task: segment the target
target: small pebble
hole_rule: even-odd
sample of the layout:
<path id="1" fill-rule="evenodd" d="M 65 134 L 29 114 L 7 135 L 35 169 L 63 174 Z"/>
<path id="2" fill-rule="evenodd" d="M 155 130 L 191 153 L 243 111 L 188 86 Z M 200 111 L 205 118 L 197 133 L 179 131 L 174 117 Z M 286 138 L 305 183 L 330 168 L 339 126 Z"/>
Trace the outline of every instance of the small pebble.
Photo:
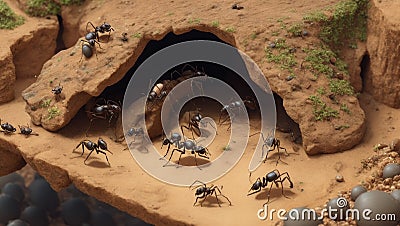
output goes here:
<path id="1" fill-rule="evenodd" d="M 342 175 L 338 174 L 338 176 L 337 174 L 335 178 L 337 182 L 344 182 L 344 177 Z"/>

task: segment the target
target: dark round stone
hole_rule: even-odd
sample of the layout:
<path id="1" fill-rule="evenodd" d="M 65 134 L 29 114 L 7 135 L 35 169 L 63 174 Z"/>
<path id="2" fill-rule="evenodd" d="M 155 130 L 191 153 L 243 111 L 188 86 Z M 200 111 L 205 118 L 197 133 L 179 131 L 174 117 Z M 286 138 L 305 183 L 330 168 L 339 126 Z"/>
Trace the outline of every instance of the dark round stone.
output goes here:
<path id="1" fill-rule="evenodd" d="M 57 193 L 52 189 L 50 185 L 46 180 L 42 179 L 37 179 L 32 182 L 29 187 L 30 195 L 30 199 L 32 204 L 49 212 L 51 212 L 55 210 L 59 205 L 59 198 Z"/>
<path id="2" fill-rule="evenodd" d="M 357 198 L 354 205 L 354 209 L 358 210 L 360 217 L 356 221 L 358 226 L 394 226 L 398 225 L 398 221 L 400 218 L 400 203 L 392 196 L 388 193 L 381 191 L 373 190 L 375 191 L 371 191 L 363 193 Z M 385 216 L 389 218 L 390 214 L 395 214 L 395 220 L 389 220 L 391 219 L 383 220 L 373 220 Z M 365 215 L 371 219 L 367 219 L 362 215 Z"/>
<path id="3" fill-rule="evenodd" d="M 284 226 L 318 226 L 318 225 L 323 223 L 322 219 L 318 219 L 320 218 L 316 213 L 316 212 L 311 209 L 309 209 L 305 207 L 297 207 L 299 208 L 294 208 L 288 211 L 285 216 L 287 219 L 282 222 L 284 222 Z"/>
<path id="4" fill-rule="evenodd" d="M 349 205 L 348 201 L 345 198 L 341 197 L 337 197 L 332 199 L 327 203 L 327 207 L 328 217 L 333 220 L 338 221 L 346 220 L 346 211 L 350 208 Z"/>
<path id="5" fill-rule="evenodd" d="M 393 190 L 391 193 L 391 194 L 394 198 L 400 202 L 400 189 L 395 189 L 397 190 Z"/>
<path id="6" fill-rule="evenodd" d="M 82 199 L 78 198 L 72 198 L 61 204 L 61 214 L 63 219 L 66 224 L 73 226 L 80 226 L 85 223 L 90 223 L 91 214 L 89 209 L 85 202 Z"/>
<path id="7" fill-rule="evenodd" d="M 388 178 L 392 178 L 397 175 L 400 175 L 400 164 L 396 163 L 390 163 L 385 166 L 383 170 L 383 177 L 384 179 Z"/>
<path id="8" fill-rule="evenodd" d="M 357 197 L 363 193 L 367 192 L 367 190 L 364 186 L 360 185 L 353 187 L 353 189 L 351 191 L 351 200 L 354 201 L 358 198 Z"/>
<path id="9" fill-rule="evenodd" d="M 25 194 L 23 189 L 19 184 L 13 183 L 7 183 L 4 187 L 3 186 L 2 193 L 8 195 L 16 200 L 20 203 L 24 200 L 25 196 Z"/>
<path id="10" fill-rule="evenodd" d="M 23 187 L 25 182 L 23 177 L 19 174 L 15 172 L 13 173 L 3 176 L 0 177 L 0 190 L 2 189 L 4 185 L 10 182 L 13 182 L 21 185 Z"/>
<path id="11" fill-rule="evenodd" d="M 26 222 L 29 223 L 30 226 L 45 226 L 49 225 L 49 220 L 47 215 L 45 211 L 42 209 L 38 207 L 34 206 L 28 206 L 21 214 L 20 218 Z"/>
<path id="12" fill-rule="evenodd" d="M 10 220 L 17 219 L 19 216 L 21 211 L 20 208 L 20 204 L 13 198 L 7 195 L 0 195 L 0 224 L 7 224 Z"/>

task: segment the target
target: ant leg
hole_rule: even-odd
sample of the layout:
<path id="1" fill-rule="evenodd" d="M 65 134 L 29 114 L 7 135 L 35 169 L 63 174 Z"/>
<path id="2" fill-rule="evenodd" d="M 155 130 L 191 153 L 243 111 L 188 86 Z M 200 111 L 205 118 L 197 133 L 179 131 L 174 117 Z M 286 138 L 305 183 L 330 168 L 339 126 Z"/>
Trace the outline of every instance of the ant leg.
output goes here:
<path id="1" fill-rule="evenodd" d="M 84 161 L 84 164 L 86 164 L 86 162 L 89 157 L 95 149 L 91 150 L 90 152 Z"/>
<path id="2" fill-rule="evenodd" d="M 160 159 L 160 160 L 166 157 L 170 149 L 171 144 L 169 142 L 166 154 L 161 158 Z"/>
<path id="3" fill-rule="evenodd" d="M 230 200 L 224 195 L 222 193 L 220 189 L 216 186 L 217 191 L 218 189 L 219 195 L 219 196 L 223 196 L 229 203 L 229 205 L 232 205 Z"/>
<path id="4" fill-rule="evenodd" d="M 179 151 L 181 153 L 178 160 L 177 164 L 179 165 L 179 164 L 182 154 L 185 154 L 185 150 L 181 151 L 180 149 L 173 149 Z"/>
<path id="5" fill-rule="evenodd" d="M 86 26 L 86 31 L 89 32 L 87 28 L 89 24 L 94 28 L 92 29 L 96 29 L 94 25 L 90 22 L 88 22 Z"/>
<path id="6" fill-rule="evenodd" d="M 270 192 L 272 188 L 273 183 L 271 183 L 268 193 L 267 197 L 267 201 L 264 205 L 269 203 L 270 197 Z"/>
<path id="7" fill-rule="evenodd" d="M 182 72 L 186 70 L 183 70 L 187 67 L 190 67 L 193 71 L 194 73 L 196 70 L 193 66 L 189 64 L 185 64 L 182 68 Z"/>
<path id="8" fill-rule="evenodd" d="M 98 150 L 98 152 L 104 154 L 108 163 L 109 167 L 110 165 L 107 155 L 104 151 Z M 111 152 L 110 151 L 110 153 L 111 153 Z"/>

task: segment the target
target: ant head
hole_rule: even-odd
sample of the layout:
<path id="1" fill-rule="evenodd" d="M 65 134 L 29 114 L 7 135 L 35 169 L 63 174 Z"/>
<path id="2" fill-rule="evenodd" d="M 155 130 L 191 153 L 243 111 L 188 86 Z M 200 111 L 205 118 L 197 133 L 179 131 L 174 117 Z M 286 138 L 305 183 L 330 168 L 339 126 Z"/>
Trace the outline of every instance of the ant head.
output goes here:
<path id="1" fill-rule="evenodd" d="M 157 94 L 155 93 L 157 92 L 151 91 L 149 94 L 147 99 L 149 100 L 147 101 L 153 101 L 155 98 Z"/>
<path id="2" fill-rule="evenodd" d="M 104 29 L 108 29 L 112 27 L 111 26 L 109 23 L 105 22 L 100 26 L 100 27 Z"/>

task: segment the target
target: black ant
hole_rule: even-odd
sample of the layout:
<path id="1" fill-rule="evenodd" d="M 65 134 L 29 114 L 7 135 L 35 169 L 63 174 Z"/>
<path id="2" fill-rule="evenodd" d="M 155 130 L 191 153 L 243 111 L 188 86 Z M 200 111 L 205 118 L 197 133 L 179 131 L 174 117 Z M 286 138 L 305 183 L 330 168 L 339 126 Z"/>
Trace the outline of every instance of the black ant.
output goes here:
<path id="1" fill-rule="evenodd" d="M 265 188 L 269 183 L 272 185 L 270 185 L 267 197 L 268 197 L 266 204 L 269 203 L 270 196 L 270 192 L 272 188 L 273 183 L 275 184 L 277 188 L 279 187 L 278 183 L 280 183 L 281 187 L 282 195 L 287 198 L 289 198 L 284 194 L 283 187 L 283 181 L 288 180 L 290 184 L 289 187 L 293 189 L 293 183 L 290 178 L 289 174 L 286 172 L 280 174 L 280 172 L 276 169 L 267 174 L 261 181 L 260 177 L 255 181 L 248 192 L 252 192 L 247 194 L 248 196 L 257 193 L 261 191 L 261 188 Z"/>
<path id="2" fill-rule="evenodd" d="M 94 39 L 90 39 L 92 40 L 80 40 L 82 44 L 82 54 L 80 59 L 80 63 L 82 61 L 82 57 L 83 55 L 87 58 L 88 58 L 92 57 L 93 53 L 93 49 L 95 48 L 95 43 L 97 43 L 100 49 L 102 49 L 99 43 L 99 42 Z M 97 51 L 95 51 L 96 59 L 97 57 Z"/>
<path id="3" fill-rule="evenodd" d="M 3 133 L 8 135 L 14 133 L 16 130 L 16 128 L 12 125 L 7 122 L 5 123 L 1 123 L 1 118 L 0 120 L 0 126 L 2 130 L 0 130 L 0 132 L 4 132 Z"/>
<path id="4" fill-rule="evenodd" d="M 277 165 L 280 159 L 280 150 L 285 150 L 283 151 L 287 154 L 285 155 L 289 155 L 286 149 L 286 148 L 280 146 L 280 140 L 272 136 L 272 130 L 271 130 L 266 138 L 264 138 L 264 136 L 262 132 L 258 132 L 249 136 L 250 137 L 251 137 L 257 134 L 261 134 L 263 142 L 262 149 L 262 156 L 264 156 L 264 148 L 270 148 L 266 151 L 266 155 L 263 161 L 263 163 L 265 163 L 267 159 L 269 152 L 274 151 L 276 148 L 278 152 L 278 158 L 276 162 L 276 166 Z"/>
<path id="5" fill-rule="evenodd" d="M 73 152 L 80 146 L 82 146 L 82 152 L 81 157 L 84 153 L 84 149 L 85 147 L 90 151 L 88 155 L 84 161 L 85 165 L 87 160 L 94 150 L 98 154 L 100 153 L 105 155 L 108 165 L 110 165 L 107 155 L 105 151 L 109 152 L 109 153 L 113 154 L 112 152 L 108 150 L 107 143 L 101 138 L 100 137 L 96 143 L 89 140 L 84 140 L 79 143 L 73 151 Z"/>
<path id="6" fill-rule="evenodd" d="M 111 31 L 115 31 L 114 30 L 109 23 L 105 22 L 99 26 L 96 26 L 96 27 L 91 23 L 93 22 L 88 22 L 86 26 L 86 30 L 89 34 L 90 33 L 88 29 L 88 25 L 90 24 L 93 28 L 94 30 L 94 34 L 97 40 L 99 40 L 99 33 L 103 33 L 108 32 L 108 41 L 110 37 Z"/>
<path id="7" fill-rule="evenodd" d="M 196 200 L 193 206 L 195 206 L 198 201 L 198 199 L 204 199 L 202 200 L 204 201 L 200 202 L 200 206 L 202 206 L 202 204 L 207 197 L 211 195 L 215 195 L 215 197 L 220 208 L 221 206 L 218 197 L 219 196 L 223 196 L 229 203 L 229 205 L 232 205 L 230 200 L 224 195 L 223 195 L 221 191 L 223 188 L 223 186 L 220 187 L 212 185 L 208 187 L 207 186 L 206 184 L 198 180 L 197 180 L 188 188 L 190 189 L 196 183 L 201 183 L 201 185 L 199 185 L 193 188 L 194 190 L 196 187 L 195 197 L 196 195 Z M 218 195 L 217 193 L 218 191 Z"/>
<path id="8" fill-rule="evenodd" d="M 188 126 L 182 125 L 181 128 L 182 134 L 184 134 L 183 129 L 184 128 L 185 128 L 191 131 L 193 140 L 194 138 L 194 133 L 198 136 L 202 135 L 201 134 L 200 127 L 200 122 L 202 126 L 205 127 L 207 126 L 207 123 L 212 127 L 215 129 L 217 129 L 209 122 L 201 122 L 201 121 L 203 118 L 203 117 L 200 113 L 200 109 L 197 109 L 197 112 L 193 115 L 192 116 L 190 111 L 189 114 L 189 121 L 187 125 Z"/>
<path id="9" fill-rule="evenodd" d="M 20 134 L 22 134 L 26 136 L 27 137 L 31 135 L 39 136 L 38 135 L 40 134 L 34 133 L 33 132 L 32 128 L 30 128 L 29 124 L 25 127 L 26 126 L 22 126 L 18 125 L 18 126 L 20 130 Z"/>
<path id="10" fill-rule="evenodd" d="M 117 119 L 120 115 L 121 111 L 121 104 L 111 100 L 106 100 L 103 98 L 99 98 L 96 102 L 95 106 L 89 111 L 86 112 L 89 114 L 90 122 L 89 126 L 86 131 L 86 137 L 92 125 L 92 123 L 95 119 L 99 119 L 108 120 L 110 126 L 111 122 L 113 119 Z M 100 101 L 103 101 L 103 104 L 100 104 Z"/>

